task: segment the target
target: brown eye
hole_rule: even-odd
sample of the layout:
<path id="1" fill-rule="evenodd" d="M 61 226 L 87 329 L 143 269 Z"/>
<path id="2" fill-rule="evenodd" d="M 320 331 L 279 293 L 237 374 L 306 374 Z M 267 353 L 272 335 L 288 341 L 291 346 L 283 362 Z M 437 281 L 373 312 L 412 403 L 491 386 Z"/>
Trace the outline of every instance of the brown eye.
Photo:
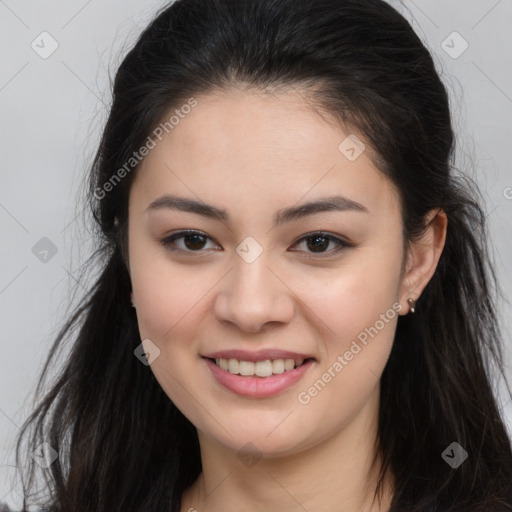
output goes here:
<path id="1" fill-rule="evenodd" d="M 335 254 L 347 248 L 352 247 L 352 245 L 342 240 L 327 233 L 321 232 L 317 232 L 303 237 L 298 241 L 301 243 L 306 242 L 307 253 L 308 252 L 321 255 L 330 255 Z M 328 249 L 333 243 L 334 245 L 334 249 Z"/>
<path id="2" fill-rule="evenodd" d="M 183 231 L 174 234 L 161 240 L 161 244 L 172 250 L 187 252 L 201 252 L 201 250 L 205 248 L 205 245 L 210 238 L 204 233 L 193 231 Z M 182 245 L 174 243 L 179 240 L 182 240 Z"/>
<path id="3" fill-rule="evenodd" d="M 317 255 L 320 257 L 333 255 L 347 248 L 354 247 L 349 243 L 344 241 L 328 233 L 320 232 L 316 232 L 302 237 L 295 245 L 306 242 L 306 250 L 298 252 L 305 252 L 309 254 Z M 173 251 L 178 251 L 184 253 L 202 253 L 205 246 L 210 239 L 205 233 L 194 231 L 181 231 L 161 240 L 161 244 Z"/>
<path id="4" fill-rule="evenodd" d="M 317 236 L 313 237 L 309 237 L 306 239 L 308 242 L 307 247 L 308 245 L 308 249 L 310 249 L 314 252 L 322 252 L 328 247 L 331 240 L 329 238 L 321 236 Z"/>
<path id="5" fill-rule="evenodd" d="M 191 250 L 195 250 L 202 249 L 205 243 L 205 239 L 206 238 L 201 235 L 195 234 L 190 234 L 192 235 L 187 235 L 183 237 L 184 243 L 187 248 Z"/>

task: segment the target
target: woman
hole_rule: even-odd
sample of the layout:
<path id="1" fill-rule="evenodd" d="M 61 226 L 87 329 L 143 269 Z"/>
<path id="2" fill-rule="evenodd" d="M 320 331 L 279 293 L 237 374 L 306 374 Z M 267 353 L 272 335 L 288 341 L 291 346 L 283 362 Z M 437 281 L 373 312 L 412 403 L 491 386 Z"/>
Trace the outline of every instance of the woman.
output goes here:
<path id="1" fill-rule="evenodd" d="M 472 185 L 452 167 L 454 140 L 447 95 L 428 52 L 405 19 L 383 0 L 179 0 L 163 10 L 147 28 L 116 73 L 113 104 L 90 176 L 90 202 L 97 227 L 102 271 L 91 291 L 58 336 L 47 362 L 76 328 L 72 352 L 62 374 L 23 427 L 18 444 L 18 461 L 22 466 L 21 439 L 31 426 L 30 450 L 46 443 L 45 479 L 52 498 L 44 506 L 53 511 L 270 511 L 512 511 L 512 449 L 492 388 L 491 365 L 503 373 L 502 346 L 495 313 L 494 274 L 487 255 L 485 218 Z M 28 498 L 35 467 L 32 463 L 24 491 Z"/>

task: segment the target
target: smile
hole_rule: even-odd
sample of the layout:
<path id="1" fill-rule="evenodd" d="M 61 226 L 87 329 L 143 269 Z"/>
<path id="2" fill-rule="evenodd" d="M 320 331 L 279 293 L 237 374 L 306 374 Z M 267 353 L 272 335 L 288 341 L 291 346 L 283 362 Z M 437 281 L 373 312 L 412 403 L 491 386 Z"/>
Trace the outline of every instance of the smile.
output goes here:
<path id="1" fill-rule="evenodd" d="M 249 361 L 233 359 L 202 357 L 202 361 L 206 364 L 216 382 L 226 389 L 241 396 L 253 398 L 265 398 L 274 396 L 295 385 L 316 362 L 314 358 L 300 359 L 279 359 L 259 361 Z"/>
<path id="2" fill-rule="evenodd" d="M 221 358 L 215 358 L 215 364 L 224 370 L 228 371 L 232 374 L 244 376 L 251 376 L 268 377 L 272 375 L 277 375 L 294 369 L 300 366 L 304 363 L 304 359 L 294 359 L 290 358 L 284 359 L 267 360 L 254 362 L 255 361 L 247 361 L 230 358 L 231 359 Z"/>

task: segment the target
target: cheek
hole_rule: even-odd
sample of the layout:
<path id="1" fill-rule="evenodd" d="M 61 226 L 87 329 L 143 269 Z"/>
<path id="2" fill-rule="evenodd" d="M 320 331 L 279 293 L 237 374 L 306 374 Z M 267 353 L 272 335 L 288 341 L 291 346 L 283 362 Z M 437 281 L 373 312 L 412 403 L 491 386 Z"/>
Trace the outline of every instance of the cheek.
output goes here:
<path id="1" fill-rule="evenodd" d="M 335 269 L 322 269 L 304 266 L 284 266 L 276 270 L 286 284 L 282 290 L 295 304 L 297 315 L 296 320 L 307 326 L 311 341 L 316 340 L 320 361 L 313 378 L 303 381 L 282 407 L 295 408 L 298 420 L 282 429 L 276 429 L 271 440 L 264 438 L 259 440 L 262 446 L 271 442 L 278 446 L 286 446 L 290 439 L 301 439 L 304 446 L 318 441 L 319 436 L 328 436 L 355 417 L 375 390 L 391 349 L 397 316 L 392 306 L 396 299 L 400 254 L 389 251 L 383 255 L 382 247 L 362 250 Z M 202 431 L 218 428 L 204 412 L 204 407 L 211 407 L 203 378 L 189 379 L 197 369 L 197 357 L 202 336 L 207 336 L 210 328 L 219 328 L 213 315 L 214 301 L 222 286 L 219 281 L 227 268 L 174 265 L 164 256 L 155 257 L 150 251 L 145 252 L 139 247 L 134 250 L 132 260 L 132 282 L 137 304 L 137 314 L 141 336 L 154 340 L 161 350 L 161 356 L 152 367 L 153 373 L 168 396 L 187 417 Z M 254 416 L 244 416 L 237 407 L 228 407 L 220 401 L 217 408 L 224 407 L 225 424 L 240 424 L 253 437 Z M 269 420 L 265 416 L 260 430 L 265 432 L 281 420 L 282 413 L 278 412 Z M 379 318 L 389 312 L 386 322 Z M 284 328 L 295 329 L 293 324 Z"/>
<path id="2" fill-rule="evenodd" d="M 324 381 L 317 384 L 309 395 L 307 388 L 302 390 L 308 394 L 315 403 L 310 409 L 320 411 L 325 408 L 336 410 L 340 403 L 344 403 L 344 412 L 357 409 L 365 400 L 375 387 L 386 364 L 392 347 L 400 306 L 398 302 L 398 296 L 401 255 L 400 250 L 393 250 L 386 253 L 372 249 L 358 254 L 353 260 L 333 273 L 329 281 L 315 287 L 313 278 L 310 283 L 309 290 L 305 303 L 311 308 L 317 318 L 316 325 L 322 325 L 323 351 L 317 374 L 320 378 L 324 377 Z M 308 386 L 315 385 L 312 381 Z"/>
<path id="3" fill-rule="evenodd" d="M 337 268 L 323 271 L 311 268 L 282 268 L 281 275 L 299 300 L 296 307 L 301 308 L 300 303 L 305 305 L 301 313 L 322 332 L 325 338 L 344 344 L 359 335 L 365 328 L 369 328 L 390 309 L 397 298 L 400 254 L 398 250 L 382 252 L 382 248 L 366 248 L 347 258 L 345 263 Z M 207 313 L 208 308 L 213 308 L 212 302 L 219 279 L 219 267 L 206 268 L 199 265 L 174 265 L 166 254 L 156 256 L 149 251 L 145 251 L 139 247 L 134 247 L 132 258 L 132 283 L 137 305 L 137 314 L 141 335 L 149 338 L 154 337 L 164 342 L 170 331 L 185 333 L 187 324 L 191 324 L 189 335 Z"/>
<path id="4" fill-rule="evenodd" d="M 328 410 L 332 412 L 326 421 L 336 423 L 341 417 L 348 418 L 357 412 L 374 390 L 386 365 L 392 346 L 398 318 L 397 304 L 389 290 L 389 283 L 379 289 L 374 281 L 351 277 L 339 280 L 340 286 L 330 293 L 318 298 L 317 311 L 321 314 L 323 321 L 330 329 L 323 340 L 323 353 L 313 382 L 305 383 L 302 390 L 313 402 L 310 413 L 322 415 Z"/>
<path id="5" fill-rule="evenodd" d="M 296 397 L 298 412 L 301 416 L 301 427 L 306 431 L 317 431 L 321 421 L 321 430 L 325 435 L 337 431 L 340 427 L 349 423 L 355 418 L 375 394 L 379 385 L 381 375 L 387 363 L 392 346 L 398 318 L 398 306 L 390 290 L 395 283 L 384 283 L 381 289 L 369 277 L 358 279 L 354 277 L 339 279 L 340 286 L 315 298 L 316 308 L 323 321 L 330 329 L 323 340 L 324 348 L 320 362 L 312 378 L 302 383 Z"/>
<path id="6" fill-rule="evenodd" d="M 340 345 L 348 342 L 379 321 L 378 327 L 382 330 L 387 330 L 388 323 L 397 316 L 396 311 L 399 293 L 400 259 L 399 251 L 394 251 L 387 254 L 377 251 L 367 250 L 358 253 L 352 258 L 346 260 L 346 264 L 326 274 L 327 278 L 317 279 L 313 275 L 301 277 L 304 282 L 299 286 L 303 293 L 302 300 L 323 324 L 326 338 Z M 381 324 L 382 315 L 386 316 L 385 321 L 386 329 Z"/>
<path id="7" fill-rule="evenodd" d="M 396 300 L 396 295 L 397 284 L 395 279 L 384 279 L 379 283 L 368 274 L 358 275 L 352 273 L 347 275 L 338 276 L 331 279 L 328 288 L 319 288 L 315 289 L 311 287 L 306 297 L 302 297 L 304 302 L 322 321 L 326 330 L 326 337 L 342 335 L 342 339 L 353 336 L 362 329 L 371 325 L 390 309 Z"/>
<path id="8" fill-rule="evenodd" d="M 145 265 L 141 254 L 133 259 L 132 274 L 132 284 L 137 303 L 136 312 L 141 339 L 149 339 L 156 344 L 160 351 L 159 355 L 151 365 L 151 370 L 165 393 L 190 421 L 207 429 L 202 413 L 203 409 L 197 406 L 201 391 L 201 382 L 190 378 L 197 370 L 200 337 L 196 335 L 202 319 L 208 314 L 208 295 L 218 278 L 208 273 L 181 269 L 170 265 L 169 261 L 159 261 L 151 260 L 151 264 Z"/>
<path id="9" fill-rule="evenodd" d="M 179 330 L 183 330 L 184 325 L 197 314 L 215 283 L 218 277 L 210 272 L 201 271 L 199 266 L 191 265 L 190 266 L 173 264 L 169 255 L 159 249 L 144 248 L 142 243 L 138 246 L 134 244 L 133 251 L 130 255 L 132 287 L 136 304 L 136 310 L 141 336 L 158 340 L 163 344 L 167 337 Z"/>

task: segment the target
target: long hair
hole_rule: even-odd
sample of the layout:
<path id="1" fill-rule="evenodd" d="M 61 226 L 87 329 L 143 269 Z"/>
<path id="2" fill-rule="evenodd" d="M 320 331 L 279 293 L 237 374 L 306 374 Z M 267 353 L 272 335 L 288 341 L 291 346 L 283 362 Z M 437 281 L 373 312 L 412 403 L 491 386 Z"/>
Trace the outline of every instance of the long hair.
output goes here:
<path id="1" fill-rule="evenodd" d="M 446 244 L 436 270 L 416 306 L 416 314 L 399 318 L 392 351 L 382 376 L 377 449 L 383 460 L 376 495 L 389 469 L 396 477 L 391 512 L 512 511 L 512 447 L 493 389 L 493 370 L 505 377 L 500 329 L 495 307 L 500 293 L 487 244 L 487 224 L 477 187 L 455 167 L 454 135 L 447 93 L 429 53 L 406 19 L 383 0 L 177 0 L 160 11 L 123 60 L 113 82 L 113 102 L 89 176 L 88 197 L 97 243 L 94 259 L 102 270 L 55 339 L 38 385 L 38 392 L 55 354 L 67 339 L 73 343 L 62 369 L 23 426 L 16 447 L 17 464 L 28 472 L 23 479 L 24 508 L 37 468 L 22 449 L 26 437 L 30 451 L 45 441 L 60 455 L 43 473 L 49 497 L 43 505 L 51 512 L 179 511 L 182 492 L 195 481 L 202 468 L 196 429 L 163 392 L 150 369 L 133 356 L 140 339 L 136 316 L 129 299 L 131 286 L 127 266 L 127 230 L 128 194 L 139 165 L 126 166 L 170 110 L 211 91 L 242 87 L 250 91 L 299 89 L 318 111 L 330 114 L 365 137 L 377 167 L 395 184 L 401 200 L 404 242 L 414 242 L 425 231 L 425 214 L 435 207 L 445 210 L 448 220 Z M 441 453 L 455 441 L 470 455 L 456 470 L 444 461 Z"/>

